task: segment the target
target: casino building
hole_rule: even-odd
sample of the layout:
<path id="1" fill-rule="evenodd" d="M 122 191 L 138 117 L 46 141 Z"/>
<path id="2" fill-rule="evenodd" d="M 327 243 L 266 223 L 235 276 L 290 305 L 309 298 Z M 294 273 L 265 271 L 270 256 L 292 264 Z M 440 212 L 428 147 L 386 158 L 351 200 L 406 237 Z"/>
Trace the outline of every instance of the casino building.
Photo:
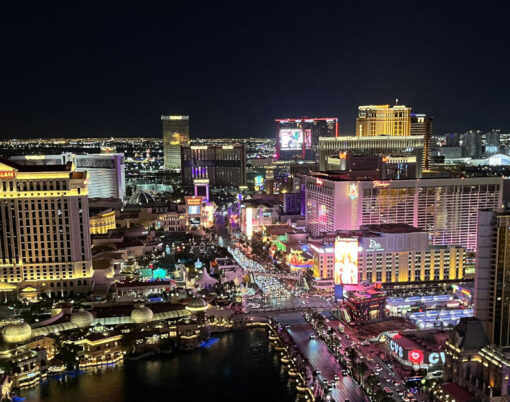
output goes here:
<path id="1" fill-rule="evenodd" d="M 390 355 L 402 365 L 408 368 L 412 368 L 416 370 L 422 369 L 428 371 L 442 371 L 446 361 L 445 345 L 449 337 L 449 332 L 438 330 L 420 330 L 418 331 L 407 331 L 395 334 L 392 336 L 386 336 L 386 347 Z"/>
<path id="2" fill-rule="evenodd" d="M 379 225 L 363 225 L 360 230 L 350 231 L 341 231 L 325 235 L 320 242 L 311 242 L 309 248 L 314 254 L 314 276 L 323 280 L 334 279 L 335 265 L 339 258 L 336 254 L 335 239 L 356 238 L 358 243 L 358 257 L 357 261 L 358 283 L 381 283 L 385 289 L 395 289 L 409 286 L 416 287 L 426 287 L 447 285 L 458 282 L 464 279 L 468 259 L 464 248 L 456 245 L 442 246 L 429 245 L 429 236 L 427 232 L 405 224 L 383 224 Z"/>
<path id="3" fill-rule="evenodd" d="M 184 186 L 189 186 L 206 181 L 211 188 L 218 187 L 240 187 L 246 185 L 246 151 L 244 145 L 235 145 L 231 146 L 181 146 L 182 170 L 182 182 Z"/>
<path id="4" fill-rule="evenodd" d="M 388 156 L 414 157 L 418 166 L 417 176 L 421 177 L 421 168 L 424 164 L 425 158 L 425 140 L 423 135 L 390 136 L 379 135 L 365 137 L 351 136 L 329 137 L 320 137 L 318 143 L 318 149 L 320 170 L 326 170 L 328 157 L 335 156 L 339 156 L 340 152 L 344 152 L 351 151 L 354 155 L 361 156 L 375 155 Z"/>
<path id="5" fill-rule="evenodd" d="M 65 295 L 89 290 L 92 273 L 87 181 L 88 173 L 72 171 L 72 164 L 47 166 L 27 165 L 19 165 L 12 161 L 0 160 L 0 281 L 17 284 L 26 283 L 49 295 L 54 294 Z"/>
<path id="6" fill-rule="evenodd" d="M 503 179 L 498 177 L 450 178 L 436 178 L 382 181 L 369 178 L 353 180 L 350 175 L 331 172 L 318 172 L 305 176 L 305 194 L 306 228 L 314 236 L 339 230 L 358 230 L 361 225 L 395 223 L 404 223 L 428 232 L 432 245 L 458 245 L 469 251 L 475 251 L 477 244 L 477 218 L 479 209 L 497 210 L 502 204 Z"/>

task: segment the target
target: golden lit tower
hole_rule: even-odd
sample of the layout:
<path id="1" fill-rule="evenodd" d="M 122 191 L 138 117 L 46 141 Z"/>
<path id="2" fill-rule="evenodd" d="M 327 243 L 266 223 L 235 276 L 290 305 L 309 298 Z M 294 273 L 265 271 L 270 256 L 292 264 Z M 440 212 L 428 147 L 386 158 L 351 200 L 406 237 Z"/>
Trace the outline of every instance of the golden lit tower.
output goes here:
<path id="1" fill-rule="evenodd" d="M 0 282 L 29 283 L 41 293 L 64 296 L 79 292 L 85 293 L 90 288 L 92 272 L 87 183 L 88 173 L 73 171 L 71 163 L 64 165 L 43 166 L 39 165 L 23 166 L 12 161 L 0 160 Z"/>
<path id="2" fill-rule="evenodd" d="M 161 116 L 163 134 L 164 154 L 164 165 L 166 169 L 181 169 L 181 146 L 189 146 L 189 116 L 166 116 Z"/>
<path id="3" fill-rule="evenodd" d="M 411 129 L 411 108 L 404 105 L 397 105 L 393 106 L 387 105 L 368 105 L 364 106 L 359 106 L 358 116 L 356 120 L 356 136 L 360 137 L 375 136 L 409 136 Z"/>

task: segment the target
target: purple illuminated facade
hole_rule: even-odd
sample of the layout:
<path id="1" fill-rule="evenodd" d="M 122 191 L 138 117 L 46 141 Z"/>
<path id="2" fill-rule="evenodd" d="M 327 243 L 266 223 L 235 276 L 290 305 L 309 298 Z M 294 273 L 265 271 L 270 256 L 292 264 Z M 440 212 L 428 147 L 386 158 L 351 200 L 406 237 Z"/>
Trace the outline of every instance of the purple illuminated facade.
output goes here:
<path id="1" fill-rule="evenodd" d="M 208 181 L 209 187 L 238 187 L 246 185 L 246 151 L 244 145 L 235 145 L 231 146 L 185 146 L 181 147 L 182 182 L 184 186 L 192 186 L 198 182 L 203 182 Z"/>

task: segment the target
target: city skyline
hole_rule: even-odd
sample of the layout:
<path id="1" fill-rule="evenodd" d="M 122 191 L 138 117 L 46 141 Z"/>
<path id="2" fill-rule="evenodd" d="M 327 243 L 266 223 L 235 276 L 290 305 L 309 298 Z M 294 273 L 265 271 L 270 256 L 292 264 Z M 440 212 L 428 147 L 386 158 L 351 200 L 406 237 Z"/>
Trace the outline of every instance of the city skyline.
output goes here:
<path id="1" fill-rule="evenodd" d="M 358 105 L 401 103 L 434 117 L 434 134 L 475 129 L 510 128 L 510 120 L 505 113 L 505 100 L 509 85 L 504 69 L 506 58 L 499 50 L 508 37 L 508 28 L 502 19 L 506 13 L 500 8 L 496 10 L 427 2 L 426 7 L 408 8 L 400 1 L 380 10 L 369 5 L 337 5 L 310 7 L 293 3 L 292 8 L 284 4 L 243 6 L 173 4 L 167 9 L 140 9 L 104 7 L 100 10 L 83 10 L 73 5 L 62 8 L 47 6 L 26 8 L 10 3 L 3 14 L 3 45 L 7 62 L 0 67 L 4 79 L 0 126 L 3 138 L 104 137 L 159 137 L 161 133 L 159 116 L 163 114 L 192 115 L 191 137 L 273 137 L 274 118 L 326 115 L 339 117 L 341 135 L 353 134 Z"/>

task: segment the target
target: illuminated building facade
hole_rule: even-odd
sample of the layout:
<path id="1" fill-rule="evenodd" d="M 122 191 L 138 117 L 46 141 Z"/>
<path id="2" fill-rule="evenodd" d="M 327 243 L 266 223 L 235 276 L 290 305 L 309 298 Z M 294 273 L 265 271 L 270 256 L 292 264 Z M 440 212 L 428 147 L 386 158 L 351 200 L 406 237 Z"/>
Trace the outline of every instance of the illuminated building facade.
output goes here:
<path id="1" fill-rule="evenodd" d="M 455 327 L 446 343 L 445 353 L 446 363 L 444 369 L 444 379 L 443 390 L 447 393 L 442 393 L 438 399 L 442 401 L 460 400 L 455 394 L 471 392 L 471 399 L 462 399 L 466 400 L 489 401 L 508 401 L 510 397 L 510 361 L 507 353 L 491 344 L 484 331 L 483 324 L 478 318 L 461 318 L 459 324 Z"/>
<path id="2" fill-rule="evenodd" d="M 346 311 L 351 320 L 358 322 L 366 322 L 374 320 L 379 320 L 383 318 L 385 314 L 386 297 L 383 291 L 372 286 L 348 285 L 344 287 L 344 296 L 343 298 Z"/>
<path id="3" fill-rule="evenodd" d="M 415 136 L 381 136 L 359 137 L 352 136 L 338 137 L 323 137 L 319 138 L 318 150 L 319 156 L 319 166 L 320 170 L 327 170 L 327 158 L 333 156 L 338 157 L 341 152 L 351 151 L 353 155 L 360 156 L 376 155 L 385 156 L 392 156 L 415 157 L 418 168 L 422 166 L 424 158 L 424 137 L 417 135 Z M 417 169 L 417 177 L 421 177 L 421 169 Z"/>
<path id="4" fill-rule="evenodd" d="M 316 159 L 316 152 L 319 140 L 319 137 L 338 137 L 339 133 L 338 118 L 305 118 L 295 119 L 276 119 L 276 155 L 277 159 L 286 160 L 303 159 L 312 160 Z"/>
<path id="5" fill-rule="evenodd" d="M 163 136 L 164 156 L 164 167 L 167 169 L 181 169 L 181 146 L 188 146 L 190 141 L 189 130 L 189 116 L 168 116 L 164 115 L 161 116 Z"/>
<path id="6" fill-rule="evenodd" d="M 481 320 L 491 343 L 496 345 L 506 350 L 510 350 L 510 299 L 508 294 L 510 287 L 510 212 L 506 211 L 498 213 L 488 210 L 479 211 L 478 224 L 478 240 L 477 261 L 475 281 L 475 316 Z"/>
<path id="7" fill-rule="evenodd" d="M 322 233 L 340 230 L 358 230 L 361 225 L 393 223 L 403 223 L 428 231 L 432 245 L 458 245 L 475 252 L 477 241 L 477 218 L 479 209 L 497 210 L 502 204 L 503 179 L 498 177 L 454 178 L 437 178 L 414 180 L 400 180 L 388 181 L 374 180 L 358 181 L 350 180 L 349 175 L 337 175 L 332 172 L 319 172 L 305 177 L 305 189 L 306 229 L 314 236 L 318 236 Z"/>
<path id="8" fill-rule="evenodd" d="M 125 167 L 124 162 L 124 154 L 120 153 L 111 153 L 107 154 L 98 154 L 76 155 L 74 154 L 64 158 L 63 163 L 73 162 L 76 172 L 88 172 L 88 194 L 89 198 L 112 198 L 124 200 L 126 192 Z"/>
<path id="9" fill-rule="evenodd" d="M 22 166 L 10 161 L 0 161 L 0 281 L 13 283 L 30 282 L 42 292 L 49 294 L 60 294 L 64 295 L 88 290 L 92 273 L 88 207 L 87 172 L 73 172 L 71 164 L 50 166 Z"/>
<path id="10" fill-rule="evenodd" d="M 448 339 L 448 332 L 435 329 L 427 330 L 407 331 L 387 337 L 385 345 L 389 354 L 392 356 L 403 366 L 417 370 L 435 371 L 443 369 L 446 360 L 445 345 Z"/>
<path id="11" fill-rule="evenodd" d="M 104 210 L 95 211 L 91 209 L 89 212 L 90 233 L 91 235 L 98 234 L 106 234 L 110 230 L 116 229 L 116 223 L 115 212 L 110 209 Z"/>
<path id="12" fill-rule="evenodd" d="M 183 146 L 181 155 L 182 159 L 182 181 L 184 186 L 192 186 L 197 182 L 208 180 L 208 184 L 211 188 L 218 187 L 238 187 L 246 185 L 246 151 L 244 145 L 235 145 L 231 146 Z"/>
<path id="13" fill-rule="evenodd" d="M 186 207 L 185 220 L 186 230 L 196 230 L 202 228 L 210 228 L 214 223 L 214 204 L 207 202 L 206 198 L 201 196 L 186 196 L 185 199 Z"/>
<path id="14" fill-rule="evenodd" d="M 356 240 L 357 259 L 356 263 L 357 275 L 357 281 L 352 283 L 382 283 L 385 288 L 397 285 L 415 284 L 447 283 L 459 281 L 464 278 L 467 256 L 464 248 L 457 246 L 429 246 L 428 232 L 403 224 L 387 224 L 383 225 L 367 225 L 356 231 L 337 232 L 338 237 L 333 241 L 326 240 L 321 244 L 311 244 L 310 248 L 314 255 L 314 276 L 323 279 L 335 279 L 337 262 L 344 253 L 337 253 L 337 245 L 342 242 Z"/>
<path id="15" fill-rule="evenodd" d="M 362 177 L 360 178 L 372 177 L 375 179 L 389 180 L 412 179 L 416 179 L 416 157 L 412 156 L 381 156 L 377 155 L 359 156 L 354 156 L 351 150 L 344 152 L 340 152 L 338 156 L 327 157 L 327 171 L 333 171 L 344 172 L 353 178 Z"/>
<path id="16" fill-rule="evenodd" d="M 358 107 L 358 116 L 356 120 L 356 134 L 358 137 L 379 136 L 409 136 L 411 133 L 411 108 L 404 105 L 397 105 L 393 106 L 387 105 L 367 105 Z"/>
<path id="17" fill-rule="evenodd" d="M 430 153 L 431 139 L 432 135 L 433 121 L 432 117 L 425 114 L 414 114 L 414 112 L 411 116 L 411 135 L 417 135 L 424 138 L 424 168 L 427 169 L 429 168 Z"/>
<path id="18" fill-rule="evenodd" d="M 28 155 L 14 156 L 8 159 L 20 165 L 52 166 L 65 164 L 69 162 L 73 163 L 75 172 L 88 172 L 88 180 L 87 185 L 89 198 L 112 198 L 124 200 L 126 190 L 125 171 L 124 154 L 120 153 L 90 154 L 82 154 L 65 153 L 60 155 Z"/>
<path id="19" fill-rule="evenodd" d="M 241 209 L 240 226 L 242 233 L 250 239 L 254 232 L 260 232 L 264 226 L 266 226 L 277 223 L 280 215 L 280 207 L 279 203 L 273 203 L 266 200 L 251 200 L 244 202 Z"/>

